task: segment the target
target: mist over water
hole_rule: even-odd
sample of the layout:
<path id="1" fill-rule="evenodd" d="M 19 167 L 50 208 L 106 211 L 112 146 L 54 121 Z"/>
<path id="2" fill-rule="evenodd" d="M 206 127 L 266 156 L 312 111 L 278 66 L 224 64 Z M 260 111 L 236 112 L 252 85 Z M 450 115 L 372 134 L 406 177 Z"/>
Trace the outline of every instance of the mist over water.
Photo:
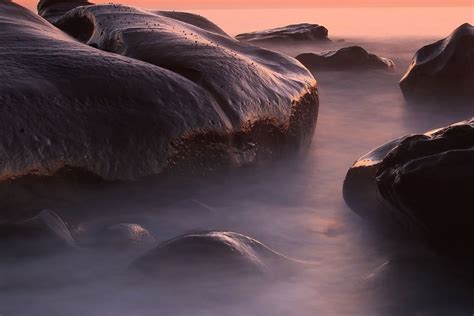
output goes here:
<path id="1" fill-rule="evenodd" d="M 203 275 L 191 280 L 155 284 L 143 279 L 126 276 L 122 273 L 140 253 L 136 251 L 110 251 L 80 250 L 38 259 L 0 263 L 0 315 L 65 315 L 326 315 L 468 315 L 474 313 L 474 291 L 464 279 L 461 267 L 447 268 L 439 258 L 410 237 L 362 220 L 347 207 L 342 197 L 342 185 L 346 172 L 355 160 L 373 148 L 402 135 L 423 132 L 474 116 L 474 105 L 406 104 L 397 84 L 416 50 L 422 46 L 448 35 L 457 24 L 437 36 L 402 38 L 405 34 L 392 30 L 395 37 L 373 38 L 354 37 L 353 31 L 337 33 L 347 41 L 323 45 L 272 47 L 292 56 L 305 52 L 316 52 L 357 44 L 378 55 L 393 59 L 397 66 L 396 72 L 316 72 L 320 94 L 320 109 L 317 127 L 312 145 L 305 159 L 284 161 L 271 166 L 240 170 L 205 179 L 193 179 L 164 188 L 153 181 L 108 190 L 76 203 L 74 209 L 55 209 L 71 222 L 75 232 L 108 223 L 129 222 L 141 224 L 162 241 L 190 232 L 204 230 L 230 230 L 250 236 L 287 256 L 312 262 L 298 265 L 290 271 L 283 270 L 262 279 L 251 276 L 235 275 L 223 278 L 212 275 Z M 249 31 L 249 26 L 245 25 L 240 31 Z M 218 24 L 220 20 L 208 16 Z"/>

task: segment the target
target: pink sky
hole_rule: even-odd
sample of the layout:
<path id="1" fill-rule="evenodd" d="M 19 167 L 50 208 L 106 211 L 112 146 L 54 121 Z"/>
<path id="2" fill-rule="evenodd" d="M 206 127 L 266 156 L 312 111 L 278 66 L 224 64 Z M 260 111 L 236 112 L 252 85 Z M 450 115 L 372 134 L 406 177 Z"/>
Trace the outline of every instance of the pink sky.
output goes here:
<path id="1" fill-rule="evenodd" d="M 230 8 L 250 8 L 281 7 L 301 7 L 324 6 L 473 6 L 474 0 L 294 0 L 290 1 L 286 0 L 193 0 L 121 0 L 117 1 L 103 0 L 92 1 L 92 2 L 101 3 L 106 3 L 113 2 L 125 4 L 135 5 L 148 8 L 171 8 L 182 9 L 217 8 L 221 9 Z M 30 8 L 36 7 L 37 0 L 16 0 L 17 3 L 24 5 Z"/>

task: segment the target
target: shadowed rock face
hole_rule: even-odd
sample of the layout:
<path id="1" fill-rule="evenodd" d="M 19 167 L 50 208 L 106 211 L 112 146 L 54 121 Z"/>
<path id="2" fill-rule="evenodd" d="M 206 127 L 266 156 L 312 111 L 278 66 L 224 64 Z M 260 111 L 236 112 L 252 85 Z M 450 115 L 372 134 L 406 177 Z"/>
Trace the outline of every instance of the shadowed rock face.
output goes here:
<path id="1" fill-rule="evenodd" d="M 57 21 L 61 17 L 67 12 L 75 7 L 89 5 L 94 5 L 86 0 L 71 0 L 67 1 L 61 0 L 40 0 L 37 6 L 38 13 L 44 18 L 51 22 Z"/>
<path id="2" fill-rule="evenodd" d="M 284 258 L 256 240 L 240 234 L 229 232 L 212 231 L 208 232 L 185 235 L 163 243 L 131 264 L 131 268 L 144 272 L 153 274 L 159 277 L 172 277 L 177 274 L 181 277 L 197 277 L 201 275 L 221 275 L 238 274 L 242 272 L 261 273 L 267 270 L 266 261 L 274 259 L 284 260 Z"/>
<path id="3" fill-rule="evenodd" d="M 14 222 L 4 223 L 0 223 L 0 248 L 3 256 L 15 258 L 34 255 L 42 255 L 68 249 L 72 249 L 77 246 L 68 228 L 64 222 L 55 212 L 48 210 L 43 210 L 37 215 L 28 219 Z"/>
<path id="4" fill-rule="evenodd" d="M 235 41 L 212 23 L 201 17 L 183 13 L 151 12 L 118 5 L 79 6 L 61 16 L 62 8 L 88 3 L 76 2 L 41 1 L 40 11 L 61 29 L 55 27 L 30 11 L 8 1 L 2 1 L 0 5 L 0 68 L 3 77 L 0 83 L 0 122 L 3 130 L 0 142 L 0 180 L 5 181 L 28 175 L 49 176 L 66 166 L 94 174 L 106 180 L 130 180 L 160 173 L 183 165 L 198 169 L 211 169 L 253 163 L 270 152 L 279 153 L 278 148 L 296 152 L 303 150 L 309 145 L 315 128 L 318 106 L 316 82 L 310 73 L 295 60 L 286 56 Z M 261 150 L 270 147 L 273 151 Z"/>
<path id="5" fill-rule="evenodd" d="M 466 99 L 474 103 L 474 91 L 473 87 L 474 77 L 474 27 L 467 23 L 457 28 L 449 37 L 424 47 L 417 51 L 406 73 L 400 82 L 400 86 L 405 98 L 409 100 L 418 99 L 429 99 L 435 100 L 439 98 L 452 100 L 459 99 Z"/>
<path id="6" fill-rule="evenodd" d="M 373 151 L 381 155 L 370 154 L 357 161 L 348 173 L 344 186 L 345 199 L 351 207 L 369 217 L 373 217 L 378 210 L 385 212 L 409 230 L 427 241 L 441 251 L 453 255 L 474 257 L 474 239 L 472 233 L 474 222 L 474 214 L 471 207 L 474 190 L 472 184 L 474 180 L 474 121 L 473 119 L 420 135 L 414 135 L 402 138 Z M 363 189 L 376 201 L 374 205 L 361 205 L 354 196 L 361 192 L 360 183 L 370 183 Z"/>
<path id="7" fill-rule="evenodd" d="M 368 52 L 360 46 L 351 46 L 332 51 L 317 54 L 315 53 L 305 53 L 299 55 L 295 58 L 308 68 L 314 70 L 328 70 L 326 71 L 335 70 L 339 71 L 350 70 L 371 70 L 376 69 L 391 70 L 391 71 L 395 69 L 395 65 L 393 61 L 389 59 L 377 56 Z"/>
<path id="8" fill-rule="evenodd" d="M 303 24 L 296 24 L 283 27 L 248 33 L 239 34 L 236 37 L 239 41 L 251 43 L 281 43 L 290 41 L 298 42 L 321 41 L 328 42 L 328 30 L 323 26 L 315 24 L 301 23 Z"/>

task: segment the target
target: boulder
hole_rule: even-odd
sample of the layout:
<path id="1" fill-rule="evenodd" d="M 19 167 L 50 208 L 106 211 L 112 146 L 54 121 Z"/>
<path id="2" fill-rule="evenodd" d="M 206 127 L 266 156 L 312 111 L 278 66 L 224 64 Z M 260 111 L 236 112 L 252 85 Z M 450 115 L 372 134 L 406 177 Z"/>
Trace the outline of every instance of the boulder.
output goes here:
<path id="1" fill-rule="evenodd" d="M 360 46 L 350 46 L 333 51 L 318 53 L 304 53 L 297 56 L 296 59 L 309 69 L 319 71 L 342 71 L 357 70 L 361 71 L 378 69 L 391 71 L 395 70 L 395 63 L 390 59 L 378 56 L 370 53 Z"/>
<path id="2" fill-rule="evenodd" d="M 471 106 L 474 101 L 474 91 L 473 87 L 474 79 L 474 27 L 467 23 L 457 28 L 449 37 L 426 46 L 417 51 L 407 71 L 400 82 L 400 87 L 404 95 L 407 100 L 435 100 L 439 99 L 453 101 L 457 99 L 467 100 Z"/>
<path id="3" fill-rule="evenodd" d="M 242 273 L 261 274 L 271 269 L 274 264 L 269 264 L 269 260 L 282 259 L 283 257 L 261 243 L 254 239 L 234 232 L 210 231 L 181 236 L 161 244 L 132 263 L 131 268 L 138 271 L 161 278 L 166 277 L 173 279 L 174 276 L 187 277 L 235 275 Z"/>
<path id="4" fill-rule="evenodd" d="M 369 210 L 363 214 L 370 217 L 374 214 L 373 205 L 361 205 L 354 197 L 361 191 L 367 191 L 359 196 L 359 200 L 363 200 L 363 194 L 371 196 L 372 201 L 376 201 L 375 206 L 415 235 L 421 238 L 442 252 L 452 255 L 474 257 L 474 238 L 471 231 L 474 226 L 474 215 L 471 198 L 474 193 L 472 186 L 474 179 L 474 118 L 420 135 L 413 135 L 402 138 L 373 151 L 381 155 L 368 155 L 375 158 L 371 162 L 366 156 L 357 161 L 349 171 L 344 184 L 345 199 L 354 210 Z M 370 184 L 361 189 L 360 183 Z"/>
<path id="5" fill-rule="evenodd" d="M 96 246 L 113 250 L 122 249 L 141 249 L 149 247 L 156 243 L 155 237 L 146 229 L 140 225 L 129 223 L 120 223 L 118 224 L 110 225 L 101 230 L 95 237 L 95 242 Z"/>
<path id="6" fill-rule="evenodd" d="M 28 176 L 52 176 L 65 167 L 80 170 L 107 180 L 133 180 L 167 171 L 181 171 L 191 174 L 250 164 L 286 152 L 301 152 L 308 147 L 315 128 L 318 109 L 318 97 L 315 78 L 293 58 L 236 41 L 217 29 L 214 24 L 198 16 L 185 14 L 153 12 L 119 5 L 81 5 L 62 14 L 58 8 L 53 19 L 46 9 L 85 3 L 45 0 L 40 4 L 41 11 L 55 26 L 28 10 L 9 1 L 0 2 L 0 49 L 1 59 L 0 105 L 2 136 L 0 143 L 0 182 Z"/>
<path id="7" fill-rule="evenodd" d="M 300 24 L 296 24 L 260 31 L 240 34 L 236 36 L 239 41 L 256 44 L 278 44 L 292 42 L 297 42 L 301 43 L 317 41 L 324 42 L 329 42 L 328 31 L 325 27 L 317 24 L 302 23 Z"/>
<path id="8" fill-rule="evenodd" d="M 0 223 L 0 246 L 2 253 L 5 258 L 9 257 L 13 258 L 36 255 L 40 256 L 76 248 L 76 243 L 64 221 L 54 212 L 50 210 L 42 210 L 36 215 L 28 219 L 17 221 Z"/>

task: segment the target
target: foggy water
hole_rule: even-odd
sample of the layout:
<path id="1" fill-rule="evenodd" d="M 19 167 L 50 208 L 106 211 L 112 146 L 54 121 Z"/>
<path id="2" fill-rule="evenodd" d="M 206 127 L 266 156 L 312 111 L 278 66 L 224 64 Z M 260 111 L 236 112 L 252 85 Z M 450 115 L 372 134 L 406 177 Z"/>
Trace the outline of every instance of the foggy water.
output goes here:
<path id="1" fill-rule="evenodd" d="M 137 186 L 104 193 L 104 197 L 79 202 L 73 210 L 55 210 L 76 223 L 76 232 L 101 222 L 133 222 L 142 224 L 163 241 L 191 231 L 220 229 L 238 232 L 253 237 L 287 256 L 313 262 L 309 265 L 300 265 L 294 273 L 273 275 L 263 282 L 242 276 L 223 280 L 204 275 L 199 281 L 184 284 L 180 281 L 157 285 L 126 278 L 120 273 L 139 254 L 135 252 L 104 252 L 85 250 L 20 262 L 4 262 L 0 264 L 0 315 L 221 315 L 469 315 L 474 313 L 474 293 L 464 278 L 461 266 L 446 268 L 444 262 L 408 236 L 384 229 L 362 220 L 347 207 L 342 197 L 342 184 L 347 170 L 356 159 L 375 147 L 404 134 L 423 132 L 474 116 L 474 105 L 454 106 L 446 103 L 442 106 L 406 104 L 397 84 L 416 50 L 436 38 L 412 38 L 406 40 L 389 38 L 365 40 L 347 38 L 345 42 L 323 46 L 274 48 L 294 56 L 302 52 L 326 50 L 351 44 L 359 44 L 380 56 L 392 58 L 397 66 L 396 72 L 326 72 L 316 73 L 320 91 L 320 112 L 314 140 L 306 159 L 283 162 L 266 168 L 237 171 L 207 179 L 200 179 L 165 190 L 149 182 Z"/>

